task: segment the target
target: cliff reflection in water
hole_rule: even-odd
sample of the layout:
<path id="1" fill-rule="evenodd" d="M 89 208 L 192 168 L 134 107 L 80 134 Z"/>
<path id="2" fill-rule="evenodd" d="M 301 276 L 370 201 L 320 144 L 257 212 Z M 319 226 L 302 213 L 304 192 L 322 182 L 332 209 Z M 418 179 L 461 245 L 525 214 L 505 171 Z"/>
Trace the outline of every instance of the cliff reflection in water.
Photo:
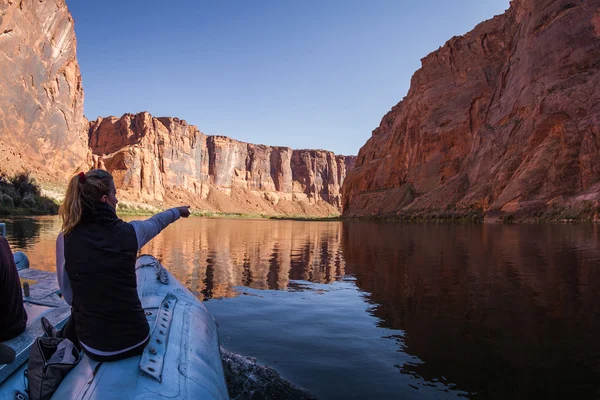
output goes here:
<path id="1" fill-rule="evenodd" d="M 600 235 L 598 226 L 512 226 L 402 225 L 391 223 L 348 222 L 342 223 L 304 223 L 284 221 L 197 220 L 168 231 L 144 250 L 159 255 L 175 274 L 202 298 L 234 296 L 240 293 L 233 286 L 247 286 L 259 289 L 287 289 L 292 279 L 329 284 L 345 275 L 355 275 L 357 285 L 374 305 L 371 312 L 380 320 L 380 327 L 405 331 L 404 337 L 397 339 L 399 350 L 418 357 L 423 363 L 398 365 L 399 373 L 419 376 L 428 381 L 456 384 L 459 389 L 491 398 L 520 397 L 545 394 L 551 396 L 595 395 L 600 387 L 600 343 L 597 339 L 600 329 Z"/>
<path id="2" fill-rule="evenodd" d="M 240 294 L 234 287 L 245 286 L 257 289 L 287 289 L 290 280 L 304 280 L 319 283 L 331 283 L 345 274 L 345 263 L 340 249 L 341 239 L 341 224 L 337 222 L 321 223 L 286 221 L 207 219 L 194 219 L 177 225 L 175 229 L 168 229 L 146 246 L 141 252 L 153 254 L 163 261 L 174 275 L 188 286 L 200 299 L 230 297 Z"/>
<path id="3" fill-rule="evenodd" d="M 600 329 L 600 236 L 598 226 L 504 226 L 402 225 L 391 223 L 348 222 L 340 223 L 305 223 L 286 221 L 209 220 L 205 219 L 167 231 L 144 250 L 160 256 L 167 266 L 201 298 L 237 296 L 234 286 L 246 286 L 258 289 L 291 289 L 290 280 L 330 283 L 346 275 L 355 276 L 357 285 L 374 305 L 371 311 L 379 320 L 380 327 L 404 331 L 405 335 L 397 340 L 399 350 L 418 357 L 423 363 L 397 365 L 399 373 L 420 376 L 427 381 L 444 383 L 486 398 L 525 397 L 544 394 L 550 397 L 594 396 L 600 387 L 600 343 L 597 339 Z"/>
<path id="4" fill-rule="evenodd" d="M 405 330 L 405 337 L 397 342 L 402 351 L 420 358 L 422 363 L 397 366 L 401 373 L 418 375 L 428 381 L 451 382 L 480 398 L 592 398 L 600 393 L 600 317 L 600 235 L 598 226 L 493 226 L 413 225 L 349 223 L 344 225 L 342 247 L 347 263 L 347 272 L 356 276 L 358 287 L 369 293 L 368 298 L 376 305 L 372 312 L 380 319 L 382 327 Z"/>

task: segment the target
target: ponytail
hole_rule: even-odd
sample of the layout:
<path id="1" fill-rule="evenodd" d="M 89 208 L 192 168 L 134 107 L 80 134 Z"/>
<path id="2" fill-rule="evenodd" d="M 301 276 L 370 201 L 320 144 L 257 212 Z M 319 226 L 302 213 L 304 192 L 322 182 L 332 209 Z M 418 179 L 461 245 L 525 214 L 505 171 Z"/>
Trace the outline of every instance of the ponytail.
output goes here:
<path id="1" fill-rule="evenodd" d="M 112 175 L 107 171 L 99 169 L 94 169 L 85 173 L 81 172 L 73 177 L 69 182 L 65 198 L 59 209 L 59 214 L 63 222 L 61 230 L 65 235 L 71 232 L 76 225 L 80 222 L 84 208 L 93 210 L 95 202 L 100 201 L 101 197 L 110 193 L 111 188 L 114 188 L 114 183 Z"/>
<path id="2" fill-rule="evenodd" d="M 79 222 L 81 218 L 82 212 L 80 181 L 80 175 L 76 175 L 70 180 L 64 200 L 59 209 L 59 214 L 63 222 L 61 231 L 65 234 L 68 234 Z"/>

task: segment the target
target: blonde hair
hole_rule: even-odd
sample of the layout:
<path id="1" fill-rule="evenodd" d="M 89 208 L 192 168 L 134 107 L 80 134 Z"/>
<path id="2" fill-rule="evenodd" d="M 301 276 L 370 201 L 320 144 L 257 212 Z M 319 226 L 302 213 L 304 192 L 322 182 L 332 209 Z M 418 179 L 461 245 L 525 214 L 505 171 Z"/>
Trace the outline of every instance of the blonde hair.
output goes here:
<path id="1" fill-rule="evenodd" d="M 61 230 L 64 234 L 68 234 L 80 222 L 82 214 L 84 208 L 89 209 L 94 209 L 94 203 L 99 201 L 105 195 L 109 195 L 111 190 L 114 186 L 113 176 L 108 172 L 101 169 L 93 169 L 84 174 L 81 173 L 75 176 L 70 180 L 64 200 L 59 209 L 59 214 L 63 222 Z"/>

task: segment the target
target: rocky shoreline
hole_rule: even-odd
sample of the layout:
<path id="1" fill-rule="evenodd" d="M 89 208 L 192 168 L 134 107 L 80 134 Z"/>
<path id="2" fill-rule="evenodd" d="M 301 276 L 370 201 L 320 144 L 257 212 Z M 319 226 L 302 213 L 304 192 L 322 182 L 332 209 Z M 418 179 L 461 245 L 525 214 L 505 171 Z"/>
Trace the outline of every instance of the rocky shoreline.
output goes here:
<path id="1" fill-rule="evenodd" d="M 600 223 L 600 207 L 592 202 L 582 202 L 569 205 L 542 205 L 521 209 L 516 212 L 507 212 L 500 210 L 489 210 L 485 211 L 477 207 L 459 209 L 449 206 L 444 209 L 415 209 L 392 212 L 374 213 L 367 215 L 341 216 L 339 220 L 386 220 L 410 223 L 419 222 L 444 222 L 467 223 L 546 223 L 550 224 L 563 223 Z"/>

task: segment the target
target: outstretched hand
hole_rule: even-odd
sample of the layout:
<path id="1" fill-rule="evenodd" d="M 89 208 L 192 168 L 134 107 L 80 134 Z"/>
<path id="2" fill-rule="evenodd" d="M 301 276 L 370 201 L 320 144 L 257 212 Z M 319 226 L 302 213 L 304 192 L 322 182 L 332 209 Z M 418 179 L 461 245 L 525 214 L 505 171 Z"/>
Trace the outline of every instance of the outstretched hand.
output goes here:
<path id="1" fill-rule="evenodd" d="M 181 217 L 186 218 L 190 216 L 190 212 L 189 210 L 190 206 L 179 206 L 177 208 L 179 212 Z"/>

